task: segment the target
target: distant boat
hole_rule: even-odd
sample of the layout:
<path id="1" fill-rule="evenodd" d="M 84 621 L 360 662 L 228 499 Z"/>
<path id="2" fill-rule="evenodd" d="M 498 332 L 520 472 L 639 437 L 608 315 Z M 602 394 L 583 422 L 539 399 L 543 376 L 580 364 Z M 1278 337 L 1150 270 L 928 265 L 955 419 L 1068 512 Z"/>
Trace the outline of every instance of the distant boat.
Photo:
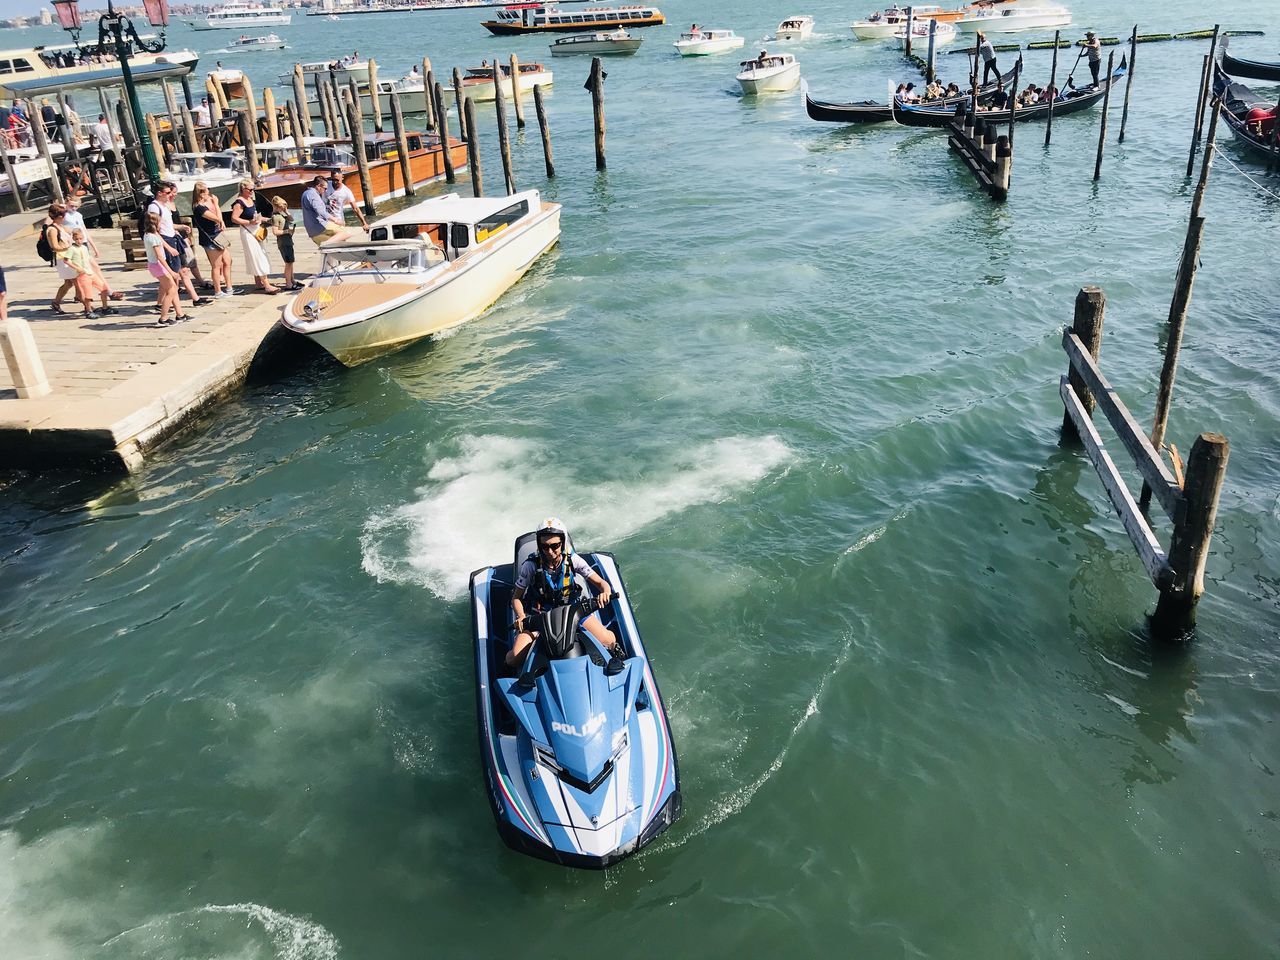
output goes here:
<path id="1" fill-rule="evenodd" d="M 783 20 L 779 25 L 776 32 L 776 39 L 780 41 L 790 41 L 807 39 L 811 34 L 814 28 L 814 18 L 809 15 L 797 15 Z"/>
<path id="2" fill-rule="evenodd" d="M 277 35 L 273 33 L 264 36 L 254 37 L 242 36 L 228 45 L 228 50 L 236 52 L 250 52 L 285 49 L 286 43 Z"/>
<path id="3" fill-rule="evenodd" d="M 326 19 L 331 22 L 341 22 L 341 18 L 336 14 L 329 14 Z"/>
<path id="4" fill-rule="evenodd" d="M 640 37 L 634 37 L 625 30 L 620 29 L 612 32 L 601 32 L 589 34 L 575 34 L 555 40 L 550 46 L 551 56 L 563 56 L 584 54 L 605 55 L 622 55 L 635 54 L 644 40 Z"/>
<path id="5" fill-rule="evenodd" d="M 367 85 L 369 80 L 369 67 L 367 59 L 337 58 L 333 61 L 314 61 L 300 64 L 305 82 L 311 82 L 316 74 L 328 80 L 331 70 L 339 83 L 345 85 L 352 78 L 361 86 Z M 280 83 L 289 85 L 292 81 L 293 73 L 279 74 Z"/>
<path id="6" fill-rule="evenodd" d="M 241 29 L 248 27 L 277 26 L 288 26 L 291 22 L 291 15 L 281 8 L 246 2 L 233 2 L 209 12 L 204 18 L 184 21 L 196 30 Z"/>
<path id="7" fill-rule="evenodd" d="M 762 52 L 759 58 L 740 63 L 741 71 L 736 77 L 744 93 L 748 95 L 789 91 L 798 85 L 800 78 L 800 65 L 791 54 L 770 54 Z"/>
<path id="8" fill-rule="evenodd" d="M 484 65 L 467 69 L 462 81 L 462 93 L 474 101 L 490 101 L 496 99 L 494 84 L 494 69 L 490 66 Z M 553 74 L 542 63 L 519 63 L 519 77 L 521 93 L 528 95 L 535 85 L 551 86 L 553 82 Z M 501 91 L 504 99 L 511 99 L 513 95 L 509 65 L 502 64 L 499 71 Z"/>
<path id="9" fill-rule="evenodd" d="M 1069 9 L 1057 4 L 1019 1 L 996 8 L 987 6 L 968 14 L 956 21 L 956 25 L 963 33 L 997 33 L 1065 26 L 1071 23 L 1072 17 Z"/>
<path id="10" fill-rule="evenodd" d="M 483 21 L 482 25 L 494 35 L 503 35 L 545 32 L 590 32 L 618 28 L 629 28 L 661 25 L 665 23 L 665 17 L 657 7 L 641 6 L 561 9 L 553 4 L 537 4 L 527 3 L 505 7 L 498 11 L 495 20 Z"/>
<path id="11" fill-rule="evenodd" d="M 743 47 L 746 40 L 732 30 L 720 29 L 704 29 L 685 33 L 673 44 L 680 56 L 700 56 L 720 53 Z"/>
<path id="12" fill-rule="evenodd" d="M 947 22 L 936 22 L 916 20 L 912 25 L 911 38 L 913 53 L 926 55 L 931 29 L 934 33 L 935 49 L 942 45 L 954 41 L 958 34 L 956 26 Z M 905 51 L 906 45 L 906 25 L 902 24 L 893 35 Z"/>

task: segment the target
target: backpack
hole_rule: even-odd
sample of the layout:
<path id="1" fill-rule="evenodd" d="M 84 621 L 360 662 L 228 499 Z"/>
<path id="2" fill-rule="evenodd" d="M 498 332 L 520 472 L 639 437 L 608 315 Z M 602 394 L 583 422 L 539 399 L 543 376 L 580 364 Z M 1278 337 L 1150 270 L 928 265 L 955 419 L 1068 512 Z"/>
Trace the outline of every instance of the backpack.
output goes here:
<path id="1" fill-rule="evenodd" d="M 56 256 L 54 251 L 48 240 L 47 233 L 49 225 L 46 225 L 41 228 L 40 234 L 36 243 L 36 251 L 38 256 L 49 265 L 55 265 Z"/>

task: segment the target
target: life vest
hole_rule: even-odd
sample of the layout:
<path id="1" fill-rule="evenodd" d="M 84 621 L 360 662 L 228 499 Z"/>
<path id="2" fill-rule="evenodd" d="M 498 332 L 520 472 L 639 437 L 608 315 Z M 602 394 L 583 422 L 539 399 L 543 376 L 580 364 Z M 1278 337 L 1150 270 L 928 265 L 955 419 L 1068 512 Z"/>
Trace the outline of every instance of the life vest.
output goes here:
<path id="1" fill-rule="evenodd" d="M 535 560 L 535 568 L 526 595 L 526 599 L 533 610 L 540 611 L 574 602 L 582 590 L 573 573 L 571 554 L 565 554 L 556 570 L 545 569 L 539 560 Z"/>

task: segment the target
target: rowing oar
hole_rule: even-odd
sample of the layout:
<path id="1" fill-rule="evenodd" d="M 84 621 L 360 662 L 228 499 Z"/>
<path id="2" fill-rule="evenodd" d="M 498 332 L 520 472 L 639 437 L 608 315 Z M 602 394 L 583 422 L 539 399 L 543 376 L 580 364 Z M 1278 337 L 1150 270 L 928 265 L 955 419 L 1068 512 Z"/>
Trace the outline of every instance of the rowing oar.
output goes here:
<path id="1" fill-rule="evenodd" d="M 1067 80 L 1063 87 L 1068 87 L 1071 83 L 1071 79 L 1074 73 L 1087 48 L 1082 47 L 1076 61 L 1068 75 Z"/>

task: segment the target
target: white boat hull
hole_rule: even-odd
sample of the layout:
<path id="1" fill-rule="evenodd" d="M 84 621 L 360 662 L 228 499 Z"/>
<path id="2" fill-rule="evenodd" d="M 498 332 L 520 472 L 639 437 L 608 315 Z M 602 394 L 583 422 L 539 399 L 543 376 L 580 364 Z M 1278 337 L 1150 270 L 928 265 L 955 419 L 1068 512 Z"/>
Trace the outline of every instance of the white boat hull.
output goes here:
<path id="1" fill-rule="evenodd" d="M 800 63 L 792 63 L 785 66 L 759 71 L 747 71 L 736 76 L 745 95 L 754 95 L 768 93 L 785 92 L 793 89 L 798 85 L 800 78 Z"/>
<path id="2" fill-rule="evenodd" d="M 677 41 L 673 44 L 681 56 L 699 56 L 716 54 L 743 47 L 746 39 L 742 37 L 733 37 L 709 40 L 689 41 Z"/>
<path id="3" fill-rule="evenodd" d="M 985 33 L 1001 33 L 1066 26 L 1070 25 L 1072 18 L 1069 10 L 1036 11 L 1028 9 L 1010 13 L 1005 16 L 992 16 L 978 17 L 957 21 L 956 25 L 961 32 L 971 34 L 981 31 Z"/>
<path id="4" fill-rule="evenodd" d="M 797 41 L 806 39 L 811 36 L 814 26 L 813 19 L 807 16 L 799 20 L 798 26 L 790 27 L 784 27 L 780 25 L 776 33 L 776 40 L 781 41 Z"/>
<path id="5" fill-rule="evenodd" d="M 566 44 L 550 44 L 550 51 L 552 56 L 566 56 L 583 54 L 600 55 L 623 55 L 634 54 L 643 42 L 643 38 L 638 37 L 624 40 L 594 41 Z"/>
<path id="6" fill-rule="evenodd" d="M 870 40 L 891 39 L 896 31 L 902 28 L 902 23 L 856 21 L 850 24 L 850 28 L 857 39 L 862 40 Z"/>
<path id="7" fill-rule="evenodd" d="M 911 40 L 911 49 L 913 54 L 922 58 L 927 56 L 929 41 L 929 36 L 927 32 L 921 33 L 913 32 Z M 958 35 L 957 31 L 949 23 L 944 30 L 940 23 L 934 37 L 935 50 L 955 40 Z M 901 31 L 895 35 L 900 47 L 905 51 L 906 47 L 905 31 Z"/>
<path id="8" fill-rule="evenodd" d="M 257 44 L 235 45 L 228 48 L 229 52 L 236 53 L 248 53 L 264 51 L 272 51 L 284 49 L 287 45 L 283 40 Z"/>
<path id="9" fill-rule="evenodd" d="M 484 312 L 527 272 L 541 255 L 558 241 L 560 233 L 560 206 L 549 204 L 544 216 L 537 217 L 522 231 L 510 235 L 499 245 L 472 258 L 454 262 L 447 269 L 457 273 L 428 285 L 420 296 L 376 316 L 340 327 L 312 332 L 285 322 L 286 326 L 314 341 L 346 366 L 355 366 L 472 319 Z M 303 291 L 298 299 L 308 297 L 310 291 Z"/>
<path id="10" fill-rule="evenodd" d="M 519 83 L 522 96 L 531 96 L 535 85 L 551 86 L 553 82 L 553 74 L 550 70 L 536 73 L 520 73 Z M 492 101 L 496 99 L 492 79 L 478 83 L 470 84 L 464 81 L 463 88 L 464 96 L 478 102 Z M 502 77 L 501 82 L 501 89 L 504 99 L 512 99 L 513 95 L 510 77 Z M 451 87 L 447 92 L 452 95 Z"/>
<path id="11" fill-rule="evenodd" d="M 186 21 L 195 31 L 207 31 L 225 29 L 235 29 L 240 30 L 271 26 L 287 26 L 291 24 L 292 14 L 274 14 L 260 17 L 229 18 L 211 22 L 207 19 Z"/>

